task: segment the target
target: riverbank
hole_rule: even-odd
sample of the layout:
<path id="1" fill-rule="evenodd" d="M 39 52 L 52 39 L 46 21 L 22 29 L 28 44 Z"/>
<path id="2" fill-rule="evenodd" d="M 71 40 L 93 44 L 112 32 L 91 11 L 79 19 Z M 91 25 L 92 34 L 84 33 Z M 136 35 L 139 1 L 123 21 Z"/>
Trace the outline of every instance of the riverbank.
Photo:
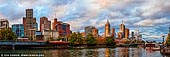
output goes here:
<path id="1" fill-rule="evenodd" d="M 25 49 L 32 49 L 30 48 L 39 49 L 74 49 L 74 48 L 78 49 L 82 49 L 95 48 L 114 48 L 117 46 L 105 45 L 92 45 L 84 44 L 82 45 L 51 45 L 37 46 L 27 46 L 29 45 L 25 46 L 15 46 L 15 49 L 22 49 L 20 48 Z M 1 49 L 12 49 L 12 46 L 0 46 Z"/>
<path id="2" fill-rule="evenodd" d="M 8 49 L 0 49 L 0 55 L 1 53 L 16 54 L 40 54 L 38 53 L 44 54 L 44 57 L 93 57 L 91 56 L 96 57 L 106 57 L 104 56 L 113 57 L 161 57 L 164 55 L 161 55 L 159 51 L 148 51 L 142 48 L 133 48 L 129 47 L 131 48 L 125 47 L 118 47 L 114 48 L 75 48 L 77 49 L 73 48 L 69 48 L 65 49 L 64 48 L 60 49 L 40 49 L 42 48 L 38 49 L 37 48 L 25 49 L 18 49 L 14 50 Z"/>

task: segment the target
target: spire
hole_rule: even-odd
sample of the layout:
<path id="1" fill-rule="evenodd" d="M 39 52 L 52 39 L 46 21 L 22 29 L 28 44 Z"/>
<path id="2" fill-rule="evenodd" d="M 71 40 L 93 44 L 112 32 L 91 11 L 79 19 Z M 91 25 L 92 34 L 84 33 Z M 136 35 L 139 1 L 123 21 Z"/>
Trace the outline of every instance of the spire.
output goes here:
<path id="1" fill-rule="evenodd" d="M 122 17 L 122 24 L 124 24 L 124 21 Z"/>
<path id="2" fill-rule="evenodd" d="M 106 17 L 107 21 L 108 24 L 109 22 L 108 17 Z"/>
<path id="3" fill-rule="evenodd" d="M 56 17 L 56 12 L 55 14 L 55 19 Z"/>

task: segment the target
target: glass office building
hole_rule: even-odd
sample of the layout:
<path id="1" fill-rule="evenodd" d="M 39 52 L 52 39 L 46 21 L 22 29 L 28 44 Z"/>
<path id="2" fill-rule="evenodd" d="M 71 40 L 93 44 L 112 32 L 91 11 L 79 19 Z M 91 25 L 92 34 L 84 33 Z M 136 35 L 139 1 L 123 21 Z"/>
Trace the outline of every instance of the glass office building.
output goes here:
<path id="1" fill-rule="evenodd" d="M 17 36 L 18 37 L 24 37 L 24 25 L 22 24 L 13 24 L 12 26 L 12 30 Z"/>

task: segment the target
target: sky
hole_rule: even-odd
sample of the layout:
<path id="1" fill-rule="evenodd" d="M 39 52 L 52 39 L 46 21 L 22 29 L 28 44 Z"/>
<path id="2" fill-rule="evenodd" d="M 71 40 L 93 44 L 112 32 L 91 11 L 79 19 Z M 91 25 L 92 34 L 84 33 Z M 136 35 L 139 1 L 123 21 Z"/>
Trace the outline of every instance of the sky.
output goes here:
<path id="1" fill-rule="evenodd" d="M 126 27 L 130 29 L 130 31 L 139 30 L 143 37 L 143 39 L 150 41 L 157 41 L 161 42 L 162 40 L 161 34 L 162 34 L 166 35 L 168 32 L 168 28 L 170 24 L 170 0 L 0 0 L 0 19 L 8 19 L 11 27 L 12 24 L 21 24 L 22 22 L 23 17 L 25 17 L 25 9 L 33 9 L 34 13 L 34 18 L 35 16 L 38 24 L 40 20 L 39 18 L 45 16 L 50 20 L 53 22 L 54 17 L 55 18 L 58 18 L 58 20 L 68 23 L 71 25 L 71 30 L 74 31 L 83 31 L 85 26 L 93 26 L 99 29 L 100 36 L 101 35 L 102 35 L 104 31 L 104 26 L 107 20 L 106 21 L 106 17 L 108 19 L 110 23 L 112 28 L 116 28 L 116 32 L 120 31 L 119 30 L 119 26 L 121 23 L 122 19 L 124 19 L 124 24 L 125 22 Z"/>

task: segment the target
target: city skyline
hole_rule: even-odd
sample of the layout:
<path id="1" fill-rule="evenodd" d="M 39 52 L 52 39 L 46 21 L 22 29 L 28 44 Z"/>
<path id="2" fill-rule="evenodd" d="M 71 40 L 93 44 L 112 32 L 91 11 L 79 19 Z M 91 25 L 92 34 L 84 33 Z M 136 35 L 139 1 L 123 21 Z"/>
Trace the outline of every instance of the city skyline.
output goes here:
<path id="1" fill-rule="evenodd" d="M 84 27 L 87 26 L 93 26 L 99 29 L 99 34 L 100 34 L 104 33 L 104 29 L 106 21 L 106 18 L 107 16 L 111 27 L 115 28 L 115 32 L 118 32 L 119 30 L 119 25 L 120 25 L 122 20 L 121 20 L 123 17 L 126 27 L 127 27 L 131 30 L 129 31 L 138 30 L 139 30 L 146 40 L 155 40 L 162 41 L 161 34 L 167 34 L 168 32 L 168 26 L 170 23 L 169 15 L 170 11 L 170 4 L 168 0 L 159 1 L 151 0 L 150 1 L 144 0 L 137 0 L 139 1 L 133 0 L 124 0 L 126 1 L 120 0 L 87 0 L 89 1 L 83 0 L 61 0 L 63 1 L 57 0 L 31 0 L 27 1 L 23 0 L 11 0 L 13 1 L 7 0 L 1 0 L 0 4 L 0 18 L 3 19 L 8 19 L 11 27 L 12 24 L 18 24 L 18 23 L 22 24 L 22 18 L 25 17 L 25 9 L 30 8 L 34 9 L 34 17 L 36 17 L 38 25 L 39 25 L 40 19 L 40 17 L 45 16 L 51 21 L 53 22 L 54 17 L 58 18 L 59 21 L 63 21 L 70 24 L 71 30 L 74 31 L 79 31 L 84 30 Z"/>

